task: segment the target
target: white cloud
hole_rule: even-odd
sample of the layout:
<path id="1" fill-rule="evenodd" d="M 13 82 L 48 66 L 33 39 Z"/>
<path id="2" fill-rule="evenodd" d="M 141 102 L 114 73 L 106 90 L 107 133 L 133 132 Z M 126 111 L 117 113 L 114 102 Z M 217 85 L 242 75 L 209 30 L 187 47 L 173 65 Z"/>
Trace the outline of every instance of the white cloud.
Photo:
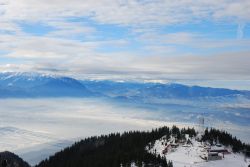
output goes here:
<path id="1" fill-rule="evenodd" d="M 76 38 L 79 40 L 83 39 L 84 37 L 88 37 L 92 35 L 96 30 L 94 27 L 88 26 L 80 22 L 72 22 L 59 20 L 55 21 L 51 21 L 47 22 L 47 26 L 48 25 L 55 28 L 56 29 L 52 31 L 45 35 L 50 37 L 54 37 L 63 38 L 61 37 L 68 38 Z"/>
<path id="2" fill-rule="evenodd" d="M 201 0 L 193 1 L 188 0 L 184 1 L 156 0 L 158 1 L 141 1 L 133 0 L 127 1 L 105 0 L 88 0 L 84 1 L 78 0 L 73 0 L 69 1 L 65 0 L 21 0 L 17 1 L 5 0 L 1 0 L 2 1 L 1 9 L 3 17 L 6 18 L 16 20 L 27 20 L 31 21 L 44 20 L 48 20 L 56 18 L 76 16 L 87 16 L 97 21 L 104 23 L 120 24 L 124 25 L 139 24 L 163 24 L 182 23 L 199 20 L 203 20 L 204 18 L 215 19 L 226 19 L 241 20 L 249 22 L 250 20 L 249 8 L 250 4 L 248 0 L 240 0 L 230 1 L 226 0 L 206 1 Z"/>
<path id="3" fill-rule="evenodd" d="M 148 42 L 152 45 L 160 44 L 163 45 L 176 45 L 180 46 L 180 45 L 194 48 L 205 49 L 210 49 L 229 48 L 233 48 L 231 47 L 238 48 L 243 47 L 247 48 L 250 44 L 250 40 L 248 39 L 243 39 L 236 40 L 231 38 L 225 39 L 216 38 L 210 37 L 206 34 L 197 33 L 183 32 L 161 34 L 154 32 L 150 32 L 148 33 L 144 33 L 137 38 L 140 38 L 138 39 L 143 41 Z M 239 29 L 240 33 L 242 38 L 243 29 L 242 25 Z"/>
<path id="4" fill-rule="evenodd" d="M 79 78 L 84 77 L 85 74 L 93 77 L 92 79 L 100 78 L 111 79 L 118 77 L 118 79 L 126 79 L 137 78 L 137 80 L 154 79 L 161 79 L 165 80 L 172 79 L 210 79 L 214 80 L 218 79 L 237 80 L 250 80 L 249 73 L 250 69 L 249 62 L 250 61 L 249 52 L 237 52 L 233 53 L 209 56 L 184 56 L 178 57 L 146 56 L 143 58 L 138 57 L 138 55 L 133 55 L 130 53 L 123 53 L 112 55 L 104 55 L 100 53 L 93 56 L 89 55 L 79 56 L 73 58 L 67 57 L 68 60 L 60 62 L 60 57 L 53 62 L 44 60 L 38 62 L 33 65 L 32 62 L 36 61 L 29 58 L 30 63 L 26 63 L 25 70 L 47 72 L 74 76 Z M 11 65 L 10 67 L 2 67 L 2 69 L 11 69 Z M 14 65 L 14 70 L 24 68 L 22 67 L 18 68 Z"/>
<path id="5" fill-rule="evenodd" d="M 21 35 L 17 36 L 9 35 L 0 35 L 1 40 L 0 45 L 1 50 L 7 50 L 10 52 L 1 57 L 20 60 L 19 64 L 11 63 L 7 65 L 2 64 L 1 70 L 12 70 L 39 71 L 43 72 L 62 73 L 82 77 L 78 74 L 99 75 L 107 78 L 113 75 L 121 75 L 125 78 L 137 77 L 143 79 L 150 77 L 156 79 L 168 78 L 181 79 L 181 78 L 188 79 L 249 79 L 249 73 L 250 69 L 249 63 L 250 61 L 249 52 L 238 51 L 233 53 L 228 52 L 219 54 L 205 55 L 205 53 L 201 55 L 193 54 L 180 54 L 176 53 L 176 48 L 158 45 L 146 45 L 149 53 L 144 55 L 136 52 L 134 53 L 127 51 L 119 51 L 108 53 L 96 50 L 100 47 L 123 47 L 129 43 L 125 40 L 98 41 L 90 42 L 83 42 L 74 40 L 43 36 L 29 36 Z M 174 43 L 186 45 L 190 45 L 194 47 L 220 47 L 227 45 L 227 41 L 223 42 L 222 46 L 220 46 L 220 41 L 216 41 L 209 43 L 204 42 L 202 37 L 200 40 L 196 35 L 184 33 L 179 33 L 175 34 L 169 34 L 159 39 L 153 39 L 153 41 L 164 40 L 157 43 Z M 237 43 L 233 42 L 228 42 L 228 48 Z M 247 45 L 247 40 L 242 44 Z M 201 46 L 207 44 L 212 46 Z M 179 39 L 180 35 L 184 37 Z M 154 50 L 154 54 L 150 53 Z"/>
<path id="6" fill-rule="evenodd" d="M 170 77 L 178 77 L 193 78 L 198 77 L 203 78 L 224 77 L 232 79 L 239 78 L 249 78 L 248 74 L 250 61 L 247 55 L 248 52 L 242 53 L 250 44 L 249 39 L 242 39 L 244 34 L 244 26 L 250 22 L 250 14 L 248 9 L 250 4 L 248 0 L 227 1 L 229 0 L 205 1 L 201 0 L 195 1 L 188 0 L 180 1 L 159 0 L 155 1 L 143 1 L 131 0 L 127 1 L 105 0 L 88 0 L 84 1 L 80 0 L 20 0 L 16 1 L 6 0 L 0 0 L 0 33 L 0 50 L 8 52 L 0 57 L 19 60 L 19 64 L 11 63 L 7 66 L 2 63 L 1 69 L 4 70 L 8 69 L 41 70 L 57 72 L 63 71 L 73 75 L 80 73 L 106 75 L 134 75 L 138 77 L 154 77 L 166 75 Z M 230 39 L 221 39 L 213 38 L 203 34 L 186 32 L 168 33 L 159 33 L 157 28 L 163 26 L 201 22 L 205 20 L 214 22 L 229 21 L 238 25 L 238 40 Z M 113 48 L 126 47 L 131 42 L 127 39 L 102 40 L 95 34 L 99 31 L 85 21 L 78 20 L 74 22 L 67 20 L 70 18 L 85 18 L 99 24 L 112 24 L 129 28 L 134 39 L 142 46 L 134 52 L 128 51 L 115 51 L 111 53 L 98 51 L 101 48 Z M 36 36 L 23 32 L 21 27 L 17 24 L 21 22 L 33 24 L 41 23 L 54 29 L 42 36 Z M 221 55 L 212 53 L 212 55 L 207 57 L 190 52 L 180 53 L 176 45 L 180 46 L 189 47 L 193 49 L 203 49 L 205 54 L 206 51 L 219 49 L 236 48 L 235 53 L 230 53 Z"/>
<path id="7" fill-rule="evenodd" d="M 244 35 L 244 30 L 245 24 L 243 23 L 239 23 L 238 26 L 237 33 L 237 37 L 238 39 L 242 39 Z"/>

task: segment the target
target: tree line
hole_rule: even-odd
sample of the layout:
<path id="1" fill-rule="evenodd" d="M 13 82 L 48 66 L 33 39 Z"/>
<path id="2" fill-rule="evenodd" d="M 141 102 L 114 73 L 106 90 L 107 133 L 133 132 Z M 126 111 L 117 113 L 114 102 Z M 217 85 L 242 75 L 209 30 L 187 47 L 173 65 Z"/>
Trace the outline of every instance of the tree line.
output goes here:
<path id="1" fill-rule="evenodd" d="M 185 139 L 185 134 L 189 134 L 190 137 L 195 137 L 197 133 L 194 128 L 183 128 L 181 129 L 175 126 L 171 127 L 173 128 L 165 127 L 158 128 L 150 131 L 131 131 L 120 134 L 121 133 L 114 133 L 107 135 L 96 136 L 87 138 L 75 143 L 71 146 L 66 148 L 45 160 L 39 163 L 36 167 L 105 167 L 130 167 L 132 163 L 139 167 L 173 167 L 173 163 L 165 158 L 158 155 L 149 153 L 145 148 L 151 143 L 151 145 L 158 139 L 164 136 L 165 139 L 168 139 L 172 136 L 176 137 L 178 140 Z M 203 141 L 207 141 L 213 143 L 218 140 L 222 144 L 226 146 L 231 146 L 234 152 L 242 152 L 242 150 L 248 150 L 244 152 L 249 156 L 249 152 L 250 148 L 248 144 L 243 143 L 235 137 L 228 133 L 227 132 L 214 129 L 206 129 L 201 139 Z"/>
<path id="2" fill-rule="evenodd" d="M 165 157 L 158 156 L 151 154 L 145 149 L 149 142 L 153 142 L 158 139 L 165 135 L 168 139 L 173 133 L 178 138 L 182 138 L 187 132 L 192 136 L 196 135 L 195 129 L 180 129 L 174 125 L 172 128 L 164 127 L 145 132 L 138 131 L 134 131 L 126 132 L 122 134 L 118 133 L 114 133 L 107 135 L 98 136 L 87 138 L 78 142 L 71 146 L 59 152 L 47 159 L 38 164 L 37 167 L 103 167 L 124 167 L 131 166 L 131 162 L 135 164 L 139 167 L 143 166 L 148 167 L 172 167 L 173 165 L 171 161 L 167 161 Z"/>
<path id="3" fill-rule="evenodd" d="M 250 157 L 250 145 L 242 142 L 238 139 L 237 138 L 232 136 L 232 135 L 225 131 L 218 130 L 213 128 L 209 129 L 206 129 L 202 138 L 203 141 L 207 141 L 211 143 L 212 144 L 218 141 L 220 143 L 226 146 L 228 146 L 232 147 L 232 151 L 235 152 L 242 152 L 246 155 Z"/>

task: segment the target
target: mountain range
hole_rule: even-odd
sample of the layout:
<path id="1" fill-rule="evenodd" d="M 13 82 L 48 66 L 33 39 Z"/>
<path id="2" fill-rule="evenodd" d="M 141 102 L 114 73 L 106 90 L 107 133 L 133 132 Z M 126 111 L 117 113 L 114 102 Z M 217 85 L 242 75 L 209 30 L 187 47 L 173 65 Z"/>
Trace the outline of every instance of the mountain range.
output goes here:
<path id="1" fill-rule="evenodd" d="M 4 72 L 0 74 L 0 98 L 8 98 L 13 97 L 17 98 L 24 97 L 97 97 L 108 97 L 122 99 L 127 99 L 131 98 L 133 99 L 148 98 L 148 97 L 152 98 L 168 99 L 172 98 L 176 99 L 190 99 L 214 97 L 233 97 L 242 96 L 248 98 L 250 97 L 250 91 L 235 90 L 220 88 L 215 88 L 195 86 L 190 86 L 174 83 L 169 83 L 165 84 L 159 83 L 131 82 L 118 82 L 106 80 L 99 81 L 97 80 L 79 80 L 72 78 L 63 76 L 51 75 L 36 73 Z"/>

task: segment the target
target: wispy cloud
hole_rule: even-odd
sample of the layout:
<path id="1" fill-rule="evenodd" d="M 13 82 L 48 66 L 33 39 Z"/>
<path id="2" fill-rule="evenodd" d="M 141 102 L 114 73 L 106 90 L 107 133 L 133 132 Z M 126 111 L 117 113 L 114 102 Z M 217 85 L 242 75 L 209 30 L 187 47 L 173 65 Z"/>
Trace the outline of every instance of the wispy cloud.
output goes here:
<path id="1" fill-rule="evenodd" d="M 70 1 L 62 0 L 20 0 L 16 1 L 6 0 L 0 0 L 0 51 L 0 60 L 1 70 L 39 70 L 56 73 L 62 72 L 74 75 L 82 74 L 103 76 L 120 75 L 126 77 L 133 75 L 135 77 L 168 77 L 179 78 L 183 77 L 190 78 L 207 78 L 220 77 L 232 79 L 249 79 L 248 72 L 250 59 L 248 55 L 250 42 L 249 36 L 250 2 L 246 0 L 230 1 L 226 0 L 208 1 L 171 1 L 167 0 L 147 1 L 132 0 L 128 1 L 104 0 L 100 1 L 94 0 L 74 0 Z"/>
<path id="2" fill-rule="evenodd" d="M 238 39 L 242 39 L 244 35 L 244 31 L 245 23 L 239 23 L 238 26 L 237 33 L 237 37 Z"/>

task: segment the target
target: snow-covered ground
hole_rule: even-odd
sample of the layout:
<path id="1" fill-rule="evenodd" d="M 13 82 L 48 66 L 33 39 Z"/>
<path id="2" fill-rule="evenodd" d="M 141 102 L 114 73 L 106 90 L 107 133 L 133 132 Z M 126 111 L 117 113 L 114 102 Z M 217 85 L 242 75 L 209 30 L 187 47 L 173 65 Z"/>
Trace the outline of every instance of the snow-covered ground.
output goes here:
<path id="1" fill-rule="evenodd" d="M 174 150 L 165 154 L 161 153 L 165 148 L 166 140 L 164 140 L 164 136 L 162 139 L 156 140 L 153 146 L 149 151 L 150 153 L 165 156 L 167 160 L 171 160 L 173 162 L 173 166 L 176 167 L 248 167 L 249 164 L 250 166 L 250 159 L 246 159 L 246 162 L 244 155 L 240 154 L 231 153 L 229 154 L 225 154 L 223 159 L 221 160 L 210 161 L 206 161 L 201 158 L 200 159 L 200 155 L 204 154 L 204 150 L 201 146 L 201 143 L 196 141 L 195 139 L 191 139 L 193 146 L 187 147 L 183 147 L 183 145 L 180 145 Z"/>

